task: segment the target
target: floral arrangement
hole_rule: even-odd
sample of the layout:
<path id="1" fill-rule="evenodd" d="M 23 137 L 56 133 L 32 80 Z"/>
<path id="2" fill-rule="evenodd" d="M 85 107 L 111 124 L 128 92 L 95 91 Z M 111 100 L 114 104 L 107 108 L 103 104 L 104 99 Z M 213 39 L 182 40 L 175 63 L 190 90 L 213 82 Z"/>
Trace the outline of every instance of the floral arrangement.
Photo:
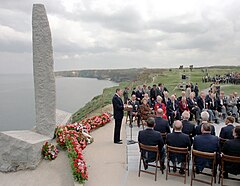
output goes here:
<path id="1" fill-rule="evenodd" d="M 57 156 L 59 151 L 58 150 L 53 144 L 46 142 L 45 143 L 42 148 L 42 154 L 44 158 L 45 159 L 52 160 L 56 159 Z"/>
<path id="2" fill-rule="evenodd" d="M 59 145 L 64 149 L 67 149 L 74 178 L 74 179 L 80 183 L 84 183 L 88 178 L 88 175 L 87 166 L 82 153 L 83 149 L 89 144 L 93 142 L 93 138 L 91 137 L 89 133 L 93 130 L 102 126 L 103 126 L 112 120 L 110 119 L 111 115 L 107 113 L 104 113 L 104 114 L 87 119 L 77 123 L 58 126 L 56 129 L 56 140 Z"/>
<path id="3" fill-rule="evenodd" d="M 94 116 L 91 118 L 84 120 L 81 121 L 81 123 L 83 123 L 85 125 L 90 125 L 92 131 L 93 130 L 95 129 L 103 126 L 109 122 L 110 122 L 111 118 L 110 120 L 111 115 L 109 113 L 105 113 L 99 116 Z"/>

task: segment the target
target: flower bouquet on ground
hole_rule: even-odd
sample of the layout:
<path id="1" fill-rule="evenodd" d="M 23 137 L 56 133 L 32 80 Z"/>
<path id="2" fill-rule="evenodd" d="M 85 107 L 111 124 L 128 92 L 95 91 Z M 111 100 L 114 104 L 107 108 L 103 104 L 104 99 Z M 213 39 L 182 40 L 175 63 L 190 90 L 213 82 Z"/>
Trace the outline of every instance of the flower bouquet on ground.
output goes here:
<path id="1" fill-rule="evenodd" d="M 48 160 L 52 160 L 56 159 L 59 152 L 57 148 L 52 144 L 47 142 L 43 145 L 42 150 L 42 152 L 43 158 Z"/>

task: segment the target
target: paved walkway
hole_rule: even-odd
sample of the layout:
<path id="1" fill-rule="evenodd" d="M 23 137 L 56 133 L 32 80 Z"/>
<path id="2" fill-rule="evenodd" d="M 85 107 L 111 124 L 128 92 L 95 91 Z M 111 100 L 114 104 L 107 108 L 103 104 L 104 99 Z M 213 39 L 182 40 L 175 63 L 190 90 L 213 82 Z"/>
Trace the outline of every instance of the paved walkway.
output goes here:
<path id="1" fill-rule="evenodd" d="M 121 145 L 113 143 L 113 139 L 114 119 L 109 124 L 92 132 L 91 134 L 94 138 L 94 142 L 90 145 L 88 145 L 84 151 L 84 156 L 86 160 L 88 166 L 89 176 L 89 180 L 83 185 L 88 186 L 119 186 L 123 185 L 123 181 L 125 177 L 126 173 L 126 146 L 125 127 L 123 124 L 121 135 L 123 142 Z"/>

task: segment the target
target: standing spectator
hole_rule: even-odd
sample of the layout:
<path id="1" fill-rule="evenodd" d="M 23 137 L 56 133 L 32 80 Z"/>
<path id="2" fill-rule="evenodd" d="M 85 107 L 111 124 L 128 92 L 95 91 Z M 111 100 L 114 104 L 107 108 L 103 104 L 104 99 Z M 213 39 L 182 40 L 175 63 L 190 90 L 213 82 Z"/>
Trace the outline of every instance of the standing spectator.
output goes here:
<path id="1" fill-rule="evenodd" d="M 143 97 L 143 93 L 141 87 L 142 86 L 138 86 L 138 88 L 136 92 L 136 97 L 140 104 L 141 104 L 141 101 Z"/>
<path id="2" fill-rule="evenodd" d="M 150 92 L 151 105 L 152 104 L 153 105 L 156 99 L 157 95 L 156 88 L 157 88 L 155 84 L 154 84 Z"/>
<path id="3" fill-rule="evenodd" d="M 125 87 L 125 90 L 123 91 L 124 103 L 125 104 L 127 104 L 127 102 L 129 99 L 128 95 L 129 97 L 129 87 Z"/>
<path id="4" fill-rule="evenodd" d="M 198 97 L 199 90 L 198 85 L 198 83 L 196 83 L 194 88 L 195 96 Z"/>

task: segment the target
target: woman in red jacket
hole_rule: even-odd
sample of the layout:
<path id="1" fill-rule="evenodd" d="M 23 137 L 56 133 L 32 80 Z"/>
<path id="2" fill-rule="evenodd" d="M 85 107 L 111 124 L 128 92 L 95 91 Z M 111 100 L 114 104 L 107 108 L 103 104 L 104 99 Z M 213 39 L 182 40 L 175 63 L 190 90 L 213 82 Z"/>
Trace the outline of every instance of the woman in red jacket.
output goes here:
<path id="1" fill-rule="evenodd" d="M 162 118 L 167 120 L 166 111 L 166 107 L 164 103 L 162 103 L 162 97 L 161 96 L 157 96 L 157 99 L 155 103 L 154 108 L 155 114 L 156 112 L 160 107 L 163 111 L 163 113 L 164 113 Z"/>
<path id="2" fill-rule="evenodd" d="M 182 98 L 179 103 L 179 108 L 181 116 L 184 111 L 189 111 L 188 103 L 186 97 L 182 97 Z"/>

